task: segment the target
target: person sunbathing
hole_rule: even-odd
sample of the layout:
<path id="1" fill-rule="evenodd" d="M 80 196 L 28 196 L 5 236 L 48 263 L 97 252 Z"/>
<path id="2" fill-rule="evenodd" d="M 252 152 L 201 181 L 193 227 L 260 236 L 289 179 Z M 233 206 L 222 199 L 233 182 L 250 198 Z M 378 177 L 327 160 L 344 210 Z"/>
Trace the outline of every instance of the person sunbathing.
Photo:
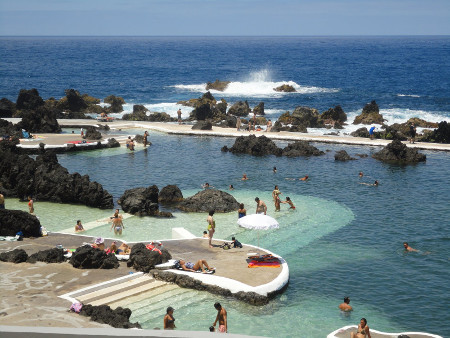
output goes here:
<path id="1" fill-rule="evenodd" d="M 216 268 L 211 268 L 206 261 L 207 260 L 202 259 L 198 260 L 195 264 L 191 262 L 186 262 L 185 260 L 181 259 L 180 258 L 179 263 L 179 264 L 183 270 L 188 271 L 195 272 L 201 269 L 202 273 L 206 273 L 205 266 L 209 271 L 214 271 L 215 269 Z"/>

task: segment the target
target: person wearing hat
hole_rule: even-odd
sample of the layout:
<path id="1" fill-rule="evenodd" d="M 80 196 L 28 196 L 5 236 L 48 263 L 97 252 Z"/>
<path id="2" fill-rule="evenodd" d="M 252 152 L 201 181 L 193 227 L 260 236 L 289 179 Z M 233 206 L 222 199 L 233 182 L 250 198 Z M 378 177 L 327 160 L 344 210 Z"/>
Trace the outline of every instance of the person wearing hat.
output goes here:
<path id="1" fill-rule="evenodd" d="M 173 308 L 169 306 L 166 311 L 166 315 L 164 317 L 164 329 L 167 330 L 172 330 L 176 328 L 175 323 L 175 319 L 173 316 L 174 309 Z"/>
<path id="2" fill-rule="evenodd" d="M 96 248 L 100 250 L 104 251 L 105 249 L 104 239 L 101 237 L 97 237 L 99 238 L 96 238 L 93 245 L 91 246 L 94 248 Z"/>

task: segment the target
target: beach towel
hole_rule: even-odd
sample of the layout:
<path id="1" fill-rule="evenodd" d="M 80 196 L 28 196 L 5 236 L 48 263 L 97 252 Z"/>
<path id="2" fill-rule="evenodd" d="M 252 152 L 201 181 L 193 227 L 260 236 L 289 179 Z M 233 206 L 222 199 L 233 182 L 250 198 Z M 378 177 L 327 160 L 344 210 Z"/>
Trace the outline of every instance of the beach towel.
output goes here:
<path id="1" fill-rule="evenodd" d="M 281 266 L 280 262 L 273 262 L 257 261 L 253 260 L 248 264 L 248 268 L 267 267 L 274 268 L 278 268 Z"/>

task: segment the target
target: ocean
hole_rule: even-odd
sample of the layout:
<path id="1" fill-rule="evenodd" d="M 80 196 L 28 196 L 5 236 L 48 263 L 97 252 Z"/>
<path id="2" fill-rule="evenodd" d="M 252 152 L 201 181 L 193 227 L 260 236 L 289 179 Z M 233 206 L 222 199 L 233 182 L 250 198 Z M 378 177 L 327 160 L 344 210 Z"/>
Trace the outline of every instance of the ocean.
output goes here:
<path id="1" fill-rule="evenodd" d="M 221 152 L 220 148 L 234 144 L 234 138 L 190 137 L 151 132 L 150 139 L 153 144 L 148 150 L 128 153 L 124 148 L 58 155 L 60 163 L 70 171 L 88 175 L 103 185 L 117 200 L 125 189 L 156 184 L 160 189 L 169 184 L 179 185 L 185 197 L 195 194 L 205 182 L 231 193 L 253 213 L 256 195 L 267 203 L 270 214 L 280 222 L 280 228 L 260 233 L 261 246 L 283 256 L 290 266 L 290 282 L 287 290 L 265 306 L 255 307 L 231 299 L 190 291 L 182 295 L 170 294 L 159 300 L 145 299 L 130 305 L 134 317 L 146 328 L 161 327 L 166 306 L 174 305 L 178 328 L 182 330 L 207 330 L 215 319 L 213 303 L 220 300 L 229 313 L 229 332 L 272 337 L 322 337 L 344 325 L 357 324 L 362 316 L 367 318 L 369 327 L 383 331 L 423 331 L 450 336 L 449 261 L 450 241 L 447 218 L 450 212 L 448 175 L 450 166 L 450 156 L 447 152 L 425 151 L 427 162 L 406 166 L 382 163 L 371 158 L 377 147 L 313 144 L 327 154 L 312 158 L 255 157 Z M 224 98 L 230 103 L 246 99 L 252 107 L 263 100 L 268 117 L 274 119 L 300 105 L 316 108 L 321 112 L 340 104 L 351 121 L 369 101 L 376 100 L 387 123 L 404 122 L 412 116 L 435 122 L 450 118 L 450 37 L 414 37 L 107 37 L 0 37 L 0 96 L 15 101 L 20 89 L 37 88 L 43 99 L 63 97 L 69 87 L 102 99 L 111 94 L 125 98 L 128 113 L 134 104 L 143 104 L 153 111 L 164 111 L 175 117 L 179 101 L 202 96 L 206 82 L 217 80 L 232 81 L 225 93 L 211 91 L 217 99 Z M 172 227 L 182 226 L 199 236 L 206 227 L 206 214 L 187 214 L 171 210 L 175 217 L 169 220 L 133 217 L 127 220 L 123 238 L 129 241 L 170 238 Z M 77 218 L 86 223 L 110 215 L 112 211 L 35 201 L 36 213 L 49 231 L 59 231 L 75 225 Z M 242 243 L 258 244 L 255 232 L 238 228 L 235 213 L 216 215 L 217 238 L 228 239 L 235 235 Z M 280 213 L 275 212 L 271 197 L 274 185 L 279 185 L 283 198 L 289 196 L 297 208 L 290 212 L 284 204 Z M 334 152 L 343 149 L 358 160 L 346 163 L 334 162 Z M 350 296 L 354 312 L 344 315 L 337 308 L 345 296 Z M 113 237 L 107 224 L 88 231 L 87 235 Z M 275 93 L 272 88 L 287 82 L 297 88 L 297 93 Z M 7 207 L 26 210 L 26 204 L 7 198 Z M 405 254 L 402 245 L 405 240 L 421 252 Z M 311 178 L 307 182 L 288 180 L 306 175 Z M 358 183 L 371 183 L 376 179 L 381 183 L 377 188 Z M 244 182 L 239 179 L 245 171 L 250 179 Z M 188 116 L 190 108 L 182 106 L 183 116 Z M 355 126 L 349 125 L 341 133 L 350 132 Z M 142 133 L 138 130 L 124 130 L 129 134 Z M 361 179 L 357 176 L 360 170 L 366 175 Z M 236 190 L 228 191 L 229 184 L 233 184 Z M 273 165 L 279 169 L 275 175 L 272 171 Z M 324 133 L 320 130 L 308 130 L 312 133 Z M 283 148 L 288 142 L 277 142 Z M 370 155 L 362 159 L 357 154 Z"/>

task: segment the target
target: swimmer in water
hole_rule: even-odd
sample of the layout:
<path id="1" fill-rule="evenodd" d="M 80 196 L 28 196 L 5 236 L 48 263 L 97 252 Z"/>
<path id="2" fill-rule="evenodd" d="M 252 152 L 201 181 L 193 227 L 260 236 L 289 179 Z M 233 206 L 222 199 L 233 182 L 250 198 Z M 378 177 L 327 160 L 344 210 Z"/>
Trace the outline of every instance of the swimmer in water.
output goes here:
<path id="1" fill-rule="evenodd" d="M 377 187 L 379 184 L 379 183 L 376 179 L 375 182 L 372 184 L 363 182 L 359 182 L 359 184 L 361 184 L 369 186 L 373 186 Z"/>
<path id="2" fill-rule="evenodd" d="M 290 205 L 290 208 L 288 209 L 292 209 L 295 210 L 296 209 L 292 201 L 291 201 L 290 197 L 286 197 L 286 200 L 285 201 L 281 201 L 281 203 L 288 204 Z"/>
<path id="3" fill-rule="evenodd" d="M 308 175 L 303 176 L 305 177 L 298 179 L 301 181 L 307 181 L 309 177 Z"/>
<path id="4" fill-rule="evenodd" d="M 339 305 L 339 309 L 346 312 L 351 311 L 353 310 L 352 306 L 349 305 L 350 302 L 350 298 L 349 297 L 345 297 L 344 300 L 344 302 Z"/>
<path id="5" fill-rule="evenodd" d="M 406 242 L 404 242 L 403 245 L 405 249 L 405 251 L 412 252 L 418 252 L 419 250 L 413 248 L 409 246 L 410 245 Z"/>
<path id="6" fill-rule="evenodd" d="M 242 179 L 240 180 L 248 180 L 248 178 L 246 174 L 247 173 L 244 173 Z"/>

